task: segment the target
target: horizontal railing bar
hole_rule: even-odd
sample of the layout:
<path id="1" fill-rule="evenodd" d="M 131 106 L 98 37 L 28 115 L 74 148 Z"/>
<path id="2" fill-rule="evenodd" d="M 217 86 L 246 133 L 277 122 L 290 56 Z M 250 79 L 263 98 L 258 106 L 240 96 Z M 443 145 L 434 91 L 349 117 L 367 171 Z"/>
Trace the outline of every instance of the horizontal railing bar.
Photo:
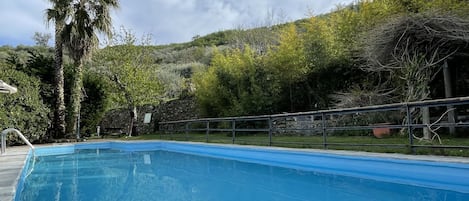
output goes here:
<path id="1" fill-rule="evenodd" d="M 388 128 L 393 129 L 404 128 L 408 126 L 406 125 L 372 125 L 368 126 L 351 126 L 333 127 L 327 127 L 324 129 L 333 131 L 344 130 L 368 130 L 378 128 Z"/>
<path id="2" fill-rule="evenodd" d="M 199 128 L 201 129 L 189 129 L 186 131 L 205 131 L 208 129 L 204 128 Z"/>
<path id="3" fill-rule="evenodd" d="M 263 141 L 259 140 L 250 140 L 237 139 L 233 142 L 235 142 L 235 144 L 238 143 L 252 143 L 265 144 L 269 144 L 269 141 L 267 140 Z"/>
<path id="4" fill-rule="evenodd" d="M 239 131 L 240 132 L 267 132 L 270 130 L 268 129 L 238 129 L 238 128 L 234 130 L 237 132 Z M 230 131 L 232 131 L 231 129 Z"/>
<path id="5" fill-rule="evenodd" d="M 275 132 L 282 131 L 322 131 L 323 128 L 319 127 L 321 128 L 275 128 L 274 130 Z"/>
<path id="6" fill-rule="evenodd" d="M 409 147 L 409 145 L 403 144 L 361 144 L 345 143 L 327 143 L 327 145 L 340 146 L 376 146 L 393 147 Z"/>
<path id="7" fill-rule="evenodd" d="M 352 126 L 328 127 L 324 128 L 329 130 L 364 130 L 378 128 L 384 128 L 397 129 L 409 127 L 407 124 L 400 124 L 402 125 L 394 124 L 389 125 L 385 124 L 377 124 L 375 125 Z M 288 131 L 321 131 L 323 128 L 320 127 L 316 128 L 273 128 L 273 132 Z M 444 127 L 448 127 L 452 126 L 457 127 L 469 127 L 469 123 L 440 123 L 438 124 L 432 124 L 433 127 L 437 127 L 439 126 Z M 266 132 L 270 129 L 240 129 L 238 127 L 235 131 L 245 131 L 252 132 L 259 131 Z M 201 128 L 199 129 L 176 129 L 171 131 L 206 131 L 206 128 Z M 421 128 L 428 127 L 426 124 L 410 124 L 414 128 Z M 211 131 L 232 131 L 232 129 L 224 129 L 210 128 Z"/>
<path id="8" fill-rule="evenodd" d="M 322 146 L 325 144 L 321 143 L 315 143 L 299 142 L 284 142 L 276 141 L 272 141 L 272 144 L 288 144 L 303 145 L 309 145 L 318 146 Z"/>
<path id="9" fill-rule="evenodd" d="M 230 132 L 233 130 L 231 129 L 221 129 L 211 128 L 209 129 L 211 133 L 213 131 L 224 132 Z"/>
<path id="10" fill-rule="evenodd" d="M 268 129 L 246 129 L 239 128 L 235 129 L 236 133 L 237 131 L 244 132 L 255 132 L 259 131 L 262 132 L 266 132 L 270 130 Z M 234 129 L 224 129 L 210 128 L 210 131 L 231 131 Z M 206 129 L 188 129 L 184 130 L 184 129 L 181 131 L 206 131 Z"/>
<path id="11" fill-rule="evenodd" d="M 456 127 L 469 127 L 469 123 L 441 123 L 437 124 L 431 124 L 432 129 L 433 128 L 442 126 L 441 127 L 441 128 Z M 427 124 L 411 124 L 412 128 L 426 128 L 428 127 Z"/>
<path id="12" fill-rule="evenodd" d="M 426 148 L 432 148 L 434 149 L 439 148 L 456 149 L 469 149 L 469 146 L 461 146 L 445 145 L 413 145 L 413 147 Z"/>

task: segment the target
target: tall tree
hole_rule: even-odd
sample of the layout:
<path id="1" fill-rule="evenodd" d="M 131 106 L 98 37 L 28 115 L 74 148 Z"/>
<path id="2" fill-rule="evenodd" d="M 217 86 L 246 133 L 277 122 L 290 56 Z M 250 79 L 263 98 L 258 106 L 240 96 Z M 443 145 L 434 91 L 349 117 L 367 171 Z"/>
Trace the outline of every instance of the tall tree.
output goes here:
<path id="1" fill-rule="evenodd" d="M 440 14 L 436 12 L 429 12 L 424 12 L 405 16 L 397 18 L 370 32 L 364 44 L 364 48 L 362 56 L 367 62 L 366 69 L 372 72 L 386 73 L 396 86 L 397 91 L 403 95 L 401 101 L 411 101 L 424 100 L 431 97 L 431 93 L 430 84 L 438 74 L 441 69 L 447 65 L 447 61 L 451 57 L 460 54 L 466 54 L 465 50 L 469 41 L 469 21 L 463 18 L 457 17 L 452 14 Z M 428 108 L 424 108 L 422 114 L 423 124 L 430 124 L 430 119 Z M 432 134 L 424 129 L 424 140 L 432 140 Z M 450 122 L 453 122 L 454 116 L 449 116 Z M 448 79 L 446 84 L 452 83 Z"/>
<path id="2" fill-rule="evenodd" d="M 215 52 L 210 66 L 206 72 L 199 72 L 194 75 L 194 82 L 197 90 L 195 94 L 201 110 L 205 116 L 232 116 L 251 115 L 270 114 L 276 111 L 278 100 L 280 84 L 269 66 L 265 65 L 263 57 L 258 55 L 251 49 L 249 45 L 245 45 L 243 50 L 237 49 L 231 50 L 224 53 L 220 52 Z"/>
<path id="3" fill-rule="evenodd" d="M 306 61 L 304 44 L 304 40 L 300 37 L 294 24 L 291 24 L 281 30 L 279 38 L 279 45 L 273 49 L 275 50 L 269 52 L 269 65 L 275 69 L 276 73 L 279 77 L 285 84 L 288 88 L 289 94 L 290 107 L 290 111 L 293 112 L 294 111 L 293 98 L 293 84 L 304 79 L 309 70 Z"/>
<path id="4" fill-rule="evenodd" d="M 72 10 L 69 23 L 65 25 L 62 36 L 74 64 L 74 79 L 72 85 L 72 91 L 70 107 L 71 119 L 69 133 L 75 133 L 77 126 L 82 97 L 83 73 L 83 64 L 85 59 L 91 56 L 91 52 L 99 43 L 97 35 L 97 32 L 102 33 L 110 37 L 112 25 L 110 13 L 111 9 L 120 7 L 119 6 L 118 0 L 75 0 L 72 4 Z"/>
<path id="5" fill-rule="evenodd" d="M 137 120 L 137 106 L 141 106 L 147 104 L 158 104 L 162 99 L 163 88 L 158 78 L 157 67 L 157 62 L 149 43 L 149 39 L 144 40 L 140 46 L 134 45 L 137 40 L 133 34 L 128 30 L 122 29 L 120 33 L 115 34 L 115 40 L 105 48 L 98 51 L 93 60 L 91 71 L 97 72 L 109 78 L 112 83 L 114 90 L 112 98 L 115 103 L 119 106 L 124 105 L 128 108 L 129 113 L 128 135 L 132 136 L 133 129 Z"/>
<path id="6" fill-rule="evenodd" d="M 55 104 L 53 122 L 53 138 L 59 138 L 64 137 L 66 131 L 65 114 L 64 87 L 63 57 L 63 46 L 62 33 L 65 25 L 65 21 L 69 18 L 70 10 L 70 5 L 73 0 L 49 0 L 52 4 L 52 8 L 46 10 L 46 14 L 47 22 L 53 22 L 55 26 L 55 70 L 54 74 L 55 80 L 54 86 L 55 100 Z"/>

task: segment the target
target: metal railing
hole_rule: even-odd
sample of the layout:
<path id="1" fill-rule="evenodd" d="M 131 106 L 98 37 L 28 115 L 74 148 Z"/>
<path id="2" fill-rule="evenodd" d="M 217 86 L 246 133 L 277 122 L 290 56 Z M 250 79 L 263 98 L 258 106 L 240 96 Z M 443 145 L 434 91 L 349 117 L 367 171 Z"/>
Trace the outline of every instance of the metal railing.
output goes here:
<path id="1" fill-rule="evenodd" d="M 461 149 L 469 149 L 469 146 L 465 146 L 434 144 L 425 144 L 415 143 L 416 139 L 421 139 L 416 135 L 422 135 L 421 130 L 427 129 L 427 132 L 432 132 L 432 136 L 441 137 L 434 131 L 443 128 L 460 128 L 469 127 L 468 119 L 462 119 L 458 122 L 450 122 L 450 118 L 444 119 L 450 109 L 455 110 L 457 105 L 464 111 L 469 112 L 469 97 L 463 97 L 459 98 L 455 98 L 421 101 L 351 108 L 280 114 L 270 115 L 196 119 L 176 121 L 160 122 L 159 125 L 160 135 L 168 137 L 177 140 L 193 140 L 195 133 L 205 133 L 204 139 L 196 140 L 201 141 L 209 142 L 213 133 L 226 133 L 226 137 L 231 137 L 231 143 L 239 143 L 238 134 L 245 135 L 248 133 L 254 134 L 265 133 L 263 140 L 269 146 L 285 144 L 307 144 L 313 146 L 319 146 L 325 149 L 332 145 L 339 146 L 379 146 L 409 148 L 411 153 L 415 153 L 415 148 L 438 148 Z M 369 130 L 384 127 L 400 131 L 400 137 L 405 139 L 404 143 L 390 144 L 362 143 L 330 142 L 329 139 L 341 132 L 345 132 Z M 354 121 L 361 118 L 386 114 L 391 113 L 397 116 L 398 121 L 386 125 L 350 123 L 343 124 L 344 121 Z M 310 142 L 306 143 L 302 141 L 285 142 L 272 140 L 276 137 L 283 135 L 294 135 L 323 137 L 320 142 Z M 429 122 L 422 122 L 421 112 L 423 108 L 434 108 L 432 115 L 437 118 L 433 123 Z M 304 127 L 294 125 L 297 121 L 297 118 L 305 118 L 309 119 Z"/>
<path id="2" fill-rule="evenodd" d="M 29 141 L 19 130 L 13 128 L 9 128 L 4 130 L 1 132 L 1 155 L 5 154 L 6 152 L 6 136 L 8 133 L 12 133 L 12 132 L 17 134 L 34 152 L 35 147 L 34 147 Z"/>

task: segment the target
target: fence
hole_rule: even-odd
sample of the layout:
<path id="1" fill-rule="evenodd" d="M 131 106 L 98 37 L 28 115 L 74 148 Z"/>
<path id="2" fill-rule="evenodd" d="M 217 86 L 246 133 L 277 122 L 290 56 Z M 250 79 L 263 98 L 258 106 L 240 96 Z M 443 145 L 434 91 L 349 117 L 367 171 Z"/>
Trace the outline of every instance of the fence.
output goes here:
<path id="1" fill-rule="evenodd" d="M 159 123 L 160 139 L 196 141 L 221 143 L 246 144 L 276 146 L 345 149 L 355 149 L 388 152 L 399 152 L 416 153 L 416 150 L 443 150 L 448 149 L 469 154 L 469 125 L 468 121 L 469 107 L 469 97 L 454 98 L 391 104 L 352 108 L 270 115 L 198 119 L 163 122 Z M 377 134 L 379 130 L 391 136 L 384 137 Z M 459 118 L 453 119 L 456 113 Z"/>

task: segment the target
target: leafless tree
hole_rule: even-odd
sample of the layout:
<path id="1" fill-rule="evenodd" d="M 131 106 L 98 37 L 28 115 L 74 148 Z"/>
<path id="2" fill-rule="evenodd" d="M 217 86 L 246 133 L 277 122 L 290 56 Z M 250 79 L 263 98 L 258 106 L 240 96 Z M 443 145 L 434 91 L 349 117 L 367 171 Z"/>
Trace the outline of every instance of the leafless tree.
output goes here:
<path id="1" fill-rule="evenodd" d="M 386 74 L 391 82 L 400 83 L 395 86 L 402 95 L 401 101 L 416 101 L 430 98 L 430 93 L 429 84 L 452 56 L 463 53 L 469 45 L 469 20 L 446 13 L 432 12 L 426 12 L 397 17 L 369 32 L 363 39 L 363 50 L 358 57 L 365 60 L 364 70 Z M 430 124 L 428 108 L 422 108 L 421 113 L 424 124 Z M 427 139 L 432 139 L 431 130 L 427 128 L 423 138 Z"/>

